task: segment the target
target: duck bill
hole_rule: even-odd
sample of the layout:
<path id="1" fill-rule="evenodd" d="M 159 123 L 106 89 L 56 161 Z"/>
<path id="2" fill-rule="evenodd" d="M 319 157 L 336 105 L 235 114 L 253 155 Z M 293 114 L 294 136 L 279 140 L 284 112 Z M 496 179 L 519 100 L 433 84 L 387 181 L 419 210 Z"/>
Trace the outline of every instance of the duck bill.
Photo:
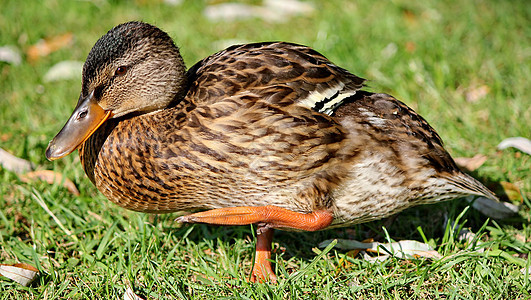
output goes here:
<path id="1" fill-rule="evenodd" d="M 69 154 L 78 148 L 83 143 L 108 119 L 112 116 L 112 112 L 105 110 L 99 106 L 91 93 L 87 98 L 80 98 L 76 107 L 69 119 L 61 130 L 50 142 L 46 150 L 46 156 L 48 160 L 52 161 L 63 157 Z"/>

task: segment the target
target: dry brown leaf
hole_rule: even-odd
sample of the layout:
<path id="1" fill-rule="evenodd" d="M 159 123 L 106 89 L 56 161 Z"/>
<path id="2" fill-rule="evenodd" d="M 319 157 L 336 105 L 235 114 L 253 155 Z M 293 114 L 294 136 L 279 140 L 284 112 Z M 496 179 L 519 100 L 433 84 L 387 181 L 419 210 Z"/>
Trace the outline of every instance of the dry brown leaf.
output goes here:
<path id="1" fill-rule="evenodd" d="M 343 249 L 362 249 L 368 252 L 376 253 L 382 256 L 386 256 L 393 255 L 399 258 L 405 259 L 422 257 L 438 259 L 442 256 L 430 246 L 421 242 L 410 240 L 404 240 L 397 242 L 390 243 L 368 242 L 361 242 L 354 240 L 337 239 L 336 247 Z M 319 243 L 319 247 L 325 247 L 332 241 L 330 240 Z"/>
<path id="2" fill-rule="evenodd" d="M 528 139 L 523 137 L 513 137 L 505 139 L 496 147 L 499 149 L 505 149 L 509 147 L 512 147 L 530 155 L 531 155 L 531 140 Z"/>
<path id="3" fill-rule="evenodd" d="M 64 178 L 62 174 L 49 170 L 40 170 L 38 171 L 30 172 L 19 176 L 20 180 L 27 183 L 37 180 L 41 180 L 46 182 L 50 184 L 58 184 L 62 183 L 62 184 L 68 191 L 77 196 L 81 195 L 73 182 L 67 178 Z"/>
<path id="4" fill-rule="evenodd" d="M 476 86 L 470 87 L 467 91 L 465 95 L 466 100 L 473 103 L 477 102 L 486 96 L 487 96 L 490 91 L 490 87 L 486 85 L 479 85 L 481 86 Z"/>
<path id="5" fill-rule="evenodd" d="M 43 78 L 45 82 L 52 82 L 61 80 L 76 79 L 82 78 L 81 77 L 83 65 L 83 62 L 79 61 L 61 61 L 50 68 L 46 73 Z"/>
<path id="6" fill-rule="evenodd" d="M 99 215 L 89 210 L 88 209 L 87 214 L 93 217 L 97 220 L 101 222 L 105 222 L 105 220 Z"/>
<path id="7" fill-rule="evenodd" d="M 126 300 L 144 300 L 144 298 L 142 298 L 136 294 L 134 292 L 131 287 L 128 287 L 125 292 L 124 295 L 123 299 Z"/>
<path id="8" fill-rule="evenodd" d="M 259 18 L 269 22 L 284 22 L 292 16 L 299 15 L 308 15 L 313 13 L 315 9 L 312 4 L 306 2 L 302 2 L 298 0 L 264 0 L 261 5 L 252 5 L 240 3 L 235 3 L 231 2 L 227 3 L 221 3 L 207 6 L 204 11 L 204 14 L 209 21 L 229 21 L 250 19 L 255 18 Z"/>
<path id="9" fill-rule="evenodd" d="M 184 0 L 163 0 L 164 3 L 168 5 L 174 6 L 178 6 L 182 4 Z"/>
<path id="10" fill-rule="evenodd" d="M 487 156 L 480 154 L 476 154 L 475 156 L 471 158 L 463 157 L 459 157 L 454 159 L 458 166 L 467 170 L 468 171 L 473 171 L 477 169 L 487 160 Z"/>
<path id="11" fill-rule="evenodd" d="M 405 48 L 407 52 L 411 53 L 415 52 L 416 48 L 416 44 L 412 41 L 407 41 L 405 45 Z"/>
<path id="12" fill-rule="evenodd" d="M 526 240 L 526 237 L 520 233 L 516 233 L 514 236 L 516 240 L 521 242 L 523 243 L 527 243 L 528 241 L 531 242 L 531 237 L 527 237 L 528 240 Z"/>
<path id="13" fill-rule="evenodd" d="M 1 142 L 5 142 L 9 140 L 12 136 L 12 135 L 8 133 L 3 133 L 5 134 L 0 134 L 0 140 Z"/>
<path id="14" fill-rule="evenodd" d="M 365 252 L 363 252 L 363 260 L 368 262 L 371 263 L 383 262 L 391 256 L 388 255 L 371 256 Z"/>
<path id="15" fill-rule="evenodd" d="M 404 18 L 407 23 L 409 23 L 409 25 L 416 25 L 418 22 L 418 18 L 417 16 L 413 11 L 409 10 L 404 10 L 403 15 Z"/>
<path id="16" fill-rule="evenodd" d="M 470 243 L 471 242 L 476 238 L 476 234 L 465 228 L 463 228 L 459 233 L 457 239 L 460 241 L 465 241 Z"/>
<path id="17" fill-rule="evenodd" d="M 515 184 L 509 182 L 501 181 L 500 184 L 503 188 L 505 193 L 509 199 L 509 200 L 522 202 L 523 201 L 520 190 Z"/>
<path id="18" fill-rule="evenodd" d="M 480 120 L 486 123 L 491 119 L 490 114 L 491 113 L 490 109 L 482 109 L 477 111 L 477 115 Z"/>
<path id="19" fill-rule="evenodd" d="M 73 33 L 65 33 L 65 34 L 41 40 L 34 45 L 30 46 L 27 50 L 26 53 L 30 62 L 36 62 L 40 58 L 48 55 L 51 53 L 61 49 L 71 44 L 73 40 Z"/>
<path id="20" fill-rule="evenodd" d="M 18 50 L 15 46 L 9 45 L 5 46 L 1 46 L 0 49 L 0 61 L 9 63 L 14 65 L 18 65 L 20 64 L 22 59 Z"/>
<path id="21" fill-rule="evenodd" d="M 18 174 L 22 173 L 27 172 L 33 169 L 33 164 L 25 159 L 19 158 L 0 148 L 0 166 L 5 169 Z"/>
<path id="22" fill-rule="evenodd" d="M 35 278 L 38 273 L 38 269 L 28 264 L 24 263 L 19 263 L 10 265 L 6 264 L 0 264 L 0 274 L 24 286 L 28 286 Z"/>

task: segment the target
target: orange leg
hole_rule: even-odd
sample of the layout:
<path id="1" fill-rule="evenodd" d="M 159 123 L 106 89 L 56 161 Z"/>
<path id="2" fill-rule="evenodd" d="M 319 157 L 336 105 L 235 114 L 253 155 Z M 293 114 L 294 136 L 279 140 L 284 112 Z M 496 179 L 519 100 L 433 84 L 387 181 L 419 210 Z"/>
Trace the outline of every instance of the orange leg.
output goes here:
<path id="1" fill-rule="evenodd" d="M 270 260 L 271 258 L 271 247 L 273 236 L 274 230 L 269 228 L 265 228 L 262 230 L 257 230 L 257 240 L 254 267 L 252 271 L 251 278 L 251 282 L 264 282 L 268 280 L 276 284 L 277 278 L 272 269 Z"/>
<path id="2" fill-rule="evenodd" d="M 286 209 L 274 206 L 262 206 L 260 207 L 236 207 L 215 209 L 184 216 L 177 218 L 177 221 L 185 223 L 203 223 L 215 225 L 239 225 L 258 224 L 257 235 L 257 242 L 255 264 L 251 279 L 253 282 L 269 280 L 276 282 L 276 277 L 271 269 L 271 265 L 269 260 L 271 256 L 271 245 L 273 234 L 273 228 L 289 228 L 310 231 L 314 231 L 326 228 L 333 221 L 333 217 L 331 213 L 324 210 L 320 210 L 306 214 L 294 212 Z"/>
<path id="3" fill-rule="evenodd" d="M 289 228 L 307 231 L 314 231 L 326 228 L 332 222 L 333 218 L 332 214 L 328 211 L 320 210 L 306 214 L 294 212 L 286 209 L 274 206 L 261 206 L 257 207 L 235 207 L 216 209 L 206 211 L 183 216 L 176 219 L 176 221 L 187 223 L 202 223 L 216 225 L 237 225 L 262 224 L 269 228 Z"/>

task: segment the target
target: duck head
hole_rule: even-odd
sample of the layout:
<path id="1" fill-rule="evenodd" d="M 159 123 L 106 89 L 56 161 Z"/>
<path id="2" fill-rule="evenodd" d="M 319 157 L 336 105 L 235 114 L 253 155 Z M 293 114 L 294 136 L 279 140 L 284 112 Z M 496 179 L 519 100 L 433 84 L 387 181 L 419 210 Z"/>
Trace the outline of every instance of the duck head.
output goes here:
<path id="1" fill-rule="evenodd" d="M 98 40 L 91 50 L 83 67 L 82 82 L 82 88 L 77 105 L 72 114 L 62 129 L 50 142 L 46 151 L 46 157 L 50 160 L 62 158 L 75 150 L 83 143 L 108 119 L 121 117 L 132 113 L 139 114 L 148 113 L 165 108 L 182 93 L 185 82 L 185 66 L 178 49 L 168 35 L 157 27 L 141 22 L 128 22 L 115 27 Z"/>

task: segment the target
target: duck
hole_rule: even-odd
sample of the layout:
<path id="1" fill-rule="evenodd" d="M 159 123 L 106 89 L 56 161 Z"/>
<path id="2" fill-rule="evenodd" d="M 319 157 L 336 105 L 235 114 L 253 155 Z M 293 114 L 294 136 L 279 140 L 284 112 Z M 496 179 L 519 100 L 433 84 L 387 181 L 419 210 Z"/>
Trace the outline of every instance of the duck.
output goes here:
<path id="1" fill-rule="evenodd" d="M 112 28 L 95 43 L 83 65 L 81 93 L 73 112 L 64 126 L 48 145 L 45 156 L 50 160 L 60 159 L 78 149 L 81 163 L 87 176 L 104 196 L 121 207 L 134 211 L 154 213 L 189 212 L 175 220 L 179 222 L 234 226 L 255 224 L 257 229 L 256 252 L 250 279 L 254 282 L 276 282 L 277 278 L 271 266 L 271 246 L 274 230 L 315 231 L 348 226 L 384 218 L 416 205 L 433 203 L 473 195 L 497 200 L 496 196 L 480 182 L 461 171 L 445 148 L 440 137 L 424 118 L 402 102 L 389 95 L 364 90 L 365 80 L 334 64 L 311 47 L 285 42 L 263 42 L 232 46 L 203 59 L 188 69 L 171 37 L 158 27 L 139 21 L 131 21 Z"/>

